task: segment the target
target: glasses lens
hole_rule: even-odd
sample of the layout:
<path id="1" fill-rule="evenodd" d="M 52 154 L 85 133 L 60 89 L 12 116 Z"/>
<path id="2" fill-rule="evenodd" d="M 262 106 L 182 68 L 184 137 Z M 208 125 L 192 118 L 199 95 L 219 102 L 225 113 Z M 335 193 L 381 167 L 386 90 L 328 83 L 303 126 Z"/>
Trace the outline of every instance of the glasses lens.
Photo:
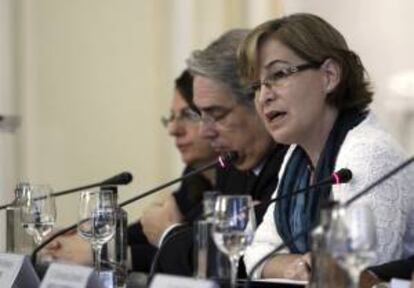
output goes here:
<path id="1" fill-rule="evenodd" d="M 181 119 L 185 121 L 193 122 L 200 121 L 201 117 L 202 116 L 195 111 L 189 108 L 188 108 L 184 110 L 183 111 L 181 117 L 178 117 Z"/>
<path id="2" fill-rule="evenodd" d="M 161 122 L 164 127 L 167 127 L 170 122 L 170 119 L 164 116 L 162 117 L 161 118 Z"/>

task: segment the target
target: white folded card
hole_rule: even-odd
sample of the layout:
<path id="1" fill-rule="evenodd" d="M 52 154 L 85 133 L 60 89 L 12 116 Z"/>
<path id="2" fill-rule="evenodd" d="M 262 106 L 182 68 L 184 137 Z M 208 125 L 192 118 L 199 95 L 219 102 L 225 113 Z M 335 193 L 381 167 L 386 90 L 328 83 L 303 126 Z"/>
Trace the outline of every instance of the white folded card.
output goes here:
<path id="1" fill-rule="evenodd" d="M 410 288 L 411 282 L 411 281 L 401 279 L 393 278 L 391 279 L 390 288 Z"/>
<path id="2" fill-rule="evenodd" d="M 301 285 L 306 286 L 308 283 L 308 281 L 304 280 L 295 280 L 283 278 L 265 278 L 263 279 L 256 279 L 253 281 L 266 282 L 272 283 L 287 284 Z"/>
<path id="3" fill-rule="evenodd" d="M 43 280 L 41 284 L 40 288 L 56 287 L 75 288 L 99 288 L 104 287 L 100 282 L 96 274 L 92 268 L 83 266 L 76 265 L 72 265 L 57 263 L 52 263 L 49 267 Z"/>
<path id="4" fill-rule="evenodd" d="M 36 288 L 40 285 L 40 281 L 32 265 L 27 256 L 23 255 L 14 254 L 6 253 L 0 253 L 0 287 L 5 288 Z"/>
<path id="5" fill-rule="evenodd" d="M 149 288 L 157 288 L 161 287 L 166 288 L 218 288 L 218 285 L 213 281 L 202 279 L 191 278 L 187 277 L 175 276 L 163 274 L 156 274 L 150 284 Z"/>

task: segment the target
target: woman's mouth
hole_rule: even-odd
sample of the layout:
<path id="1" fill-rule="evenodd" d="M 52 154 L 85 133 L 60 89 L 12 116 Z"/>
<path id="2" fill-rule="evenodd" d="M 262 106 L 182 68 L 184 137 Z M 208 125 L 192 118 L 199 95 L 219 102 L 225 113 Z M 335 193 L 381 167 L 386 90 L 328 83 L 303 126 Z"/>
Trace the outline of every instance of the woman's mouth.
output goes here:
<path id="1" fill-rule="evenodd" d="M 190 144 L 178 144 L 176 145 L 179 150 L 182 151 L 187 149 L 192 145 Z"/>
<path id="2" fill-rule="evenodd" d="M 282 111 L 270 111 L 266 113 L 265 112 L 265 116 L 268 123 L 271 123 L 276 122 L 282 119 L 287 113 Z"/>

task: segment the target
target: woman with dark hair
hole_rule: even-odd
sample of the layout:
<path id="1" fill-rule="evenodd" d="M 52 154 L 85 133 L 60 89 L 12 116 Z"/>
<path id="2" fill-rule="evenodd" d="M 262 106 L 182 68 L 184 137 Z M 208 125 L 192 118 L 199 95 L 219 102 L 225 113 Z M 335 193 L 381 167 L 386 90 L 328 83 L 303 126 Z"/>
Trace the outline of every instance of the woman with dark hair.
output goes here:
<path id="1" fill-rule="evenodd" d="M 186 69 L 175 81 L 175 92 L 171 104 L 170 115 L 161 119 L 164 126 L 168 129 L 168 133 L 174 138 L 176 146 L 186 167 L 183 173 L 188 173 L 194 169 L 211 161 L 215 158 L 216 154 L 210 146 L 208 141 L 201 138 L 198 133 L 200 121 L 197 110 L 192 101 L 193 95 L 192 89 L 193 77 Z M 156 217 L 153 213 L 164 213 L 170 215 L 177 221 L 183 221 L 191 223 L 201 212 L 201 204 L 204 191 L 211 190 L 214 184 L 215 176 L 215 171 L 212 169 L 194 176 L 183 181 L 177 191 L 174 192 L 161 203 L 149 208 L 149 211 L 143 213 L 141 219 L 148 217 Z M 90 245 L 76 234 L 61 236 L 48 247 L 47 253 L 55 259 L 82 264 L 90 264 L 92 260 Z M 141 220 L 128 227 L 128 244 L 130 248 L 132 265 L 132 270 L 136 271 L 149 272 L 154 257 L 158 249 L 149 242 L 142 229 Z"/>
<path id="2" fill-rule="evenodd" d="M 274 195 L 288 195 L 285 199 L 269 207 L 262 223 L 257 230 L 253 244 L 246 252 L 245 260 L 248 271 L 265 255 L 282 242 L 288 248 L 266 262 L 257 270 L 256 277 L 280 277 L 306 280 L 309 276 L 309 234 L 291 243 L 292 237 L 304 231 L 309 231 L 319 218 L 320 206 L 323 201 L 333 199 L 341 202 L 345 201 L 382 176 L 392 167 L 402 163 L 406 156 L 394 140 L 378 126 L 377 121 L 368 108 L 373 95 L 365 78 L 364 68 L 358 56 L 349 49 L 343 36 L 331 25 L 319 17 L 309 14 L 296 14 L 267 22 L 250 31 L 239 49 L 240 72 L 255 92 L 256 108 L 270 134 L 277 143 L 292 144 L 286 155 L 279 174 L 279 183 Z M 406 169 L 356 202 L 355 206 L 366 205 L 372 210 L 376 220 L 376 232 L 378 241 L 376 263 L 382 263 L 403 256 L 407 244 L 413 246 L 413 242 L 406 224 L 409 211 L 414 205 L 414 171 Z M 319 182 L 341 168 L 349 168 L 354 176 L 349 184 L 317 188 L 310 193 L 289 197 L 292 192 Z"/>
<path id="3" fill-rule="evenodd" d="M 183 174 L 187 174 L 196 168 L 213 160 L 215 154 L 207 141 L 201 138 L 199 134 L 199 120 L 198 111 L 193 102 L 193 76 L 186 70 L 175 80 L 175 91 L 170 110 L 170 116 L 161 118 L 163 125 L 168 129 L 168 133 L 174 138 L 176 147 L 179 151 L 182 159 L 186 166 Z M 172 216 L 176 221 L 192 223 L 201 211 L 201 205 L 203 192 L 212 189 L 215 176 L 214 170 L 211 169 L 199 175 L 194 176 L 183 181 L 180 187 L 157 208 L 158 213 L 165 213 Z M 128 232 L 128 243 L 131 248 L 132 258 L 132 268 L 136 271 L 140 271 L 149 272 L 153 258 L 158 248 L 150 244 L 147 238 L 143 233 L 141 223 L 139 222 L 129 227 Z M 154 217 L 154 208 L 150 208 L 151 212 L 149 216 L 144 213 L 143 217 Z"/>

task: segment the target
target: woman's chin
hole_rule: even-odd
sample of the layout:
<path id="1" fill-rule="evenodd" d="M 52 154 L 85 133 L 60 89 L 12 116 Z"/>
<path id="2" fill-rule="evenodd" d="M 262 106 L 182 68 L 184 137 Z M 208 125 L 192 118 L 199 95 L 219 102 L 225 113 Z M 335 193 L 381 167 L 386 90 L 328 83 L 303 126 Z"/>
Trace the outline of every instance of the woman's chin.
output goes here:
<path id="1" fill-rule="evenodd" d="M 294 144 L 295 142 L 294 138 L 287 134 L 280 131 L 276 132 L 272 132 L 271 135 L 271 136 L 276 143 L 278 143 L 288 145 Z"/>

